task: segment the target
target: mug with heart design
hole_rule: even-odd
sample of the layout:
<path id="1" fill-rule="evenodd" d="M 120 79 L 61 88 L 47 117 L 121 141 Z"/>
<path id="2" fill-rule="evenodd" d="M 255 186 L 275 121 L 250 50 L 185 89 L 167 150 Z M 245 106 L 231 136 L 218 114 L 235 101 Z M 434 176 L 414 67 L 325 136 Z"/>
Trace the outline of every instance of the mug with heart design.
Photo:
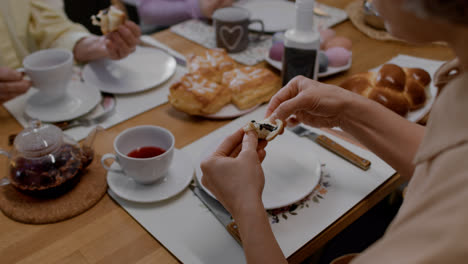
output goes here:
<path id="1" fill-rule="evenodd" d="M 264 33 L 264 25 L 262 21 L 257 19 L 250 19 L 251 16 L 249 10 L 239 7 L 225 7 L 227 8 L 222 8 L 215 11 L 212 17 L 214 22 L 215 31 L 216 45 L 219 48 L 223 48 L 232 53 L 243 51 L 248 47 L 249 41 L 249 25 L 253 23 L 259 23 L 262 29 L 256 37 L 258 41 Z"/>

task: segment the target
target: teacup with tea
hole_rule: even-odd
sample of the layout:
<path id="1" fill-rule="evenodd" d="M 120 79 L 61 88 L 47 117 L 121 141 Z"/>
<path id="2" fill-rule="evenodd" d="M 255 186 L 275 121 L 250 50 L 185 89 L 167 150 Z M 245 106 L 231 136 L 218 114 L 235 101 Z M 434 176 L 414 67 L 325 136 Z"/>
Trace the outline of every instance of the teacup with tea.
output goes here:
<path id="1" fill-rule="evenodd" d="M 141 184 L 151 184 L 165 177 L 170 167 L 173 158 L 175 139 L 170 131 L 160 126 L 139 126 L 127 129 L 120 133 L 114 140 L 114 146 L 115 154 L 103 154 L 101 161 L 104 168 L 109 171 L 120 173 L 132 178 L 137 182 Z M 105 162 L 108 159 L 114 159 L 116 163 L 120 166 L 120 169 L 107 166 Z"/>

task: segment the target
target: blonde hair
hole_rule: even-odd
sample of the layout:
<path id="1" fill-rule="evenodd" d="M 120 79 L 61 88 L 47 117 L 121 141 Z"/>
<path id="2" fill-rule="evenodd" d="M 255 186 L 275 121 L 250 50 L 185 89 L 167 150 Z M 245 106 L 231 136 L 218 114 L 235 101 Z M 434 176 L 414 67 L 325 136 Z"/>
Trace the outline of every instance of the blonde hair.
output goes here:
<path id="1" fill-rule="evenodd" d="M 404 4 L 404 8 L 409 11 L 419 16 L 424 18 L 431 17 L 437 17 L 450 22 L 459 24 L 463 24 L 468 25 L 468 0 L 405 0 Z"/>

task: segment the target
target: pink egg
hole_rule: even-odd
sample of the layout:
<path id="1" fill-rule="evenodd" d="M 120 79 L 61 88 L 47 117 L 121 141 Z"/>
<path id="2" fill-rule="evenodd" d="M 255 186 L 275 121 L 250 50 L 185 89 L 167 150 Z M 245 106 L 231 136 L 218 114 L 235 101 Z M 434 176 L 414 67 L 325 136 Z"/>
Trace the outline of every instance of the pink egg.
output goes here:
<path id="1" fill-rule="evenodd" d="M 347 65 L 351 57 L 351 52 L 344 48 L 340 47 L 333 47 L 325 51 L 325 54 L 328 58 L 329 62 L 329 66 L 334 67 L 339 67 Z"/>
<path id="2" fill-rule="evenodd" d="M 284 44 L 281 42 L 277 42 L 273 44 L 270 50 L 269 55 L 270 58 L 277 61 L 282 61 L 282 59 L 284 51 Z"/>
<path id="3" fill-rule="evenodd" d="M 352 50 L 352 41 L 348 38 L 340 36 L 335 36 L 327 41 L 324 45 L 324 50 L 327 50 L 334 47 L 341 47 L 346 49 L 350 51 Z"/>
<path id="4" fill-rule="evenodd" d="M 320 34 L 321 38 L 321 47 L 323 50 L 324 46 L 324 45 L 327 41 L 336 36 L 336 32 L 334 30 L 326 28 L 327 29 L 319 29 Z"/>

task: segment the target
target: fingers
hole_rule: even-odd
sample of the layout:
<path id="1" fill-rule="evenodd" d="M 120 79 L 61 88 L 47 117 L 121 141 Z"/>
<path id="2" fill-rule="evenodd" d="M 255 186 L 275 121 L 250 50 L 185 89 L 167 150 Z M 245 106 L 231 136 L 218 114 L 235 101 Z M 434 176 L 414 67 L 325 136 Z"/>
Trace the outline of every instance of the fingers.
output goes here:
<path id="1" fill-rule="evenodd" d="M 244 134 L 242 142 L 242 149 L 239 155 L 240 156 L 242 156 L 251 155 L 252 153 L 257 154 L 258 138 L 257 134 L 253 131 L 249 131 Z"/>
<path id="2" fill-rule="evenodd" d="M 8 82 L 0 82 L 0 102 L 4 102 L 9 100 L 28 91 L 32 84 L 30 81 L 26 80 L 20 80 L 22 81 Z"/>
<path id="3" fill-rule="evenodd" d="M 243 139 L 244 132 L 242 128 L 241 128 L 231 135 L 229 136 L 219 145 L 214 154 L 216 156 L 230 156 L 230 154 L 234 152 L 234 151 L 241 143 Z"/>
<path id="4" fill-rule="evenodd" d="M 295 97 L 299 94 L 298 83 L 300 79 L 305 77 L 300 76 L 293 79 L 285 86 L 271 99 L 267 109 L 266 114 L 265 116 L 268 117 L 276 110 L 278 106 L 282 104 L 282 103 Z"/>
<path id="5" fill-rule="evenodd" d="M 266 151 L 263 149 L 259 149 L 261 150 L 257 150 L 257 154 L 260 162 L 261 163 L 263 162 L 266 156 Z"/>
<path id="6" fill-rule="evenodd" d="M 121 38 L 126 42 L 128 48 L 129 47 L 131 49 L 135 47 L 139 42 L 139 36 L 138 32 L 133 32 L 131 27 L 130 29 L 126 22 L 125 24 L 119 27 L 117 32 L 118 32 Z"/>
<path id="7" fill-rule="evenodd" d="M 238 156 L 242 149 L 242 144 L 239 144 L 232 152 L 229 156 L 232 158 L 236 158 Z M 267 146 L 268 142 L 269 141 L 263 140 L 258 141 L 257 152 L 262 149 L 263 149 Z"/>
<path id="8" fill-rule="evenodd" d="M 125 24 L 134 36 L 135 38 L 139 38 L 141 35 L 141 30 L 139 26 L 133 22 L 129 20 L 128 19 L 125 23 Z"/>
<path id="9" fill-rule="evenodd" d="M 135 50 L 136 46 L 140 41 L 139 37 L 141 34 L 140 28 L 130 21 L 127 21 L 126 23 L 120 26 L 117 31 L 112 32 L 107 35 L 106 47 L 108 51 L 110 58 L 115 60 L 117 59 L 121 59 L 127 56 Z"/>
<path id="10" fill-rule="evenodd" d="M 0 67 L 0 81 L 6 81 L 4 82 L 13 81 L 21 81 L 23 77 L 23 73 L 17 71 L 9 68 L 7 67 Z"/>

